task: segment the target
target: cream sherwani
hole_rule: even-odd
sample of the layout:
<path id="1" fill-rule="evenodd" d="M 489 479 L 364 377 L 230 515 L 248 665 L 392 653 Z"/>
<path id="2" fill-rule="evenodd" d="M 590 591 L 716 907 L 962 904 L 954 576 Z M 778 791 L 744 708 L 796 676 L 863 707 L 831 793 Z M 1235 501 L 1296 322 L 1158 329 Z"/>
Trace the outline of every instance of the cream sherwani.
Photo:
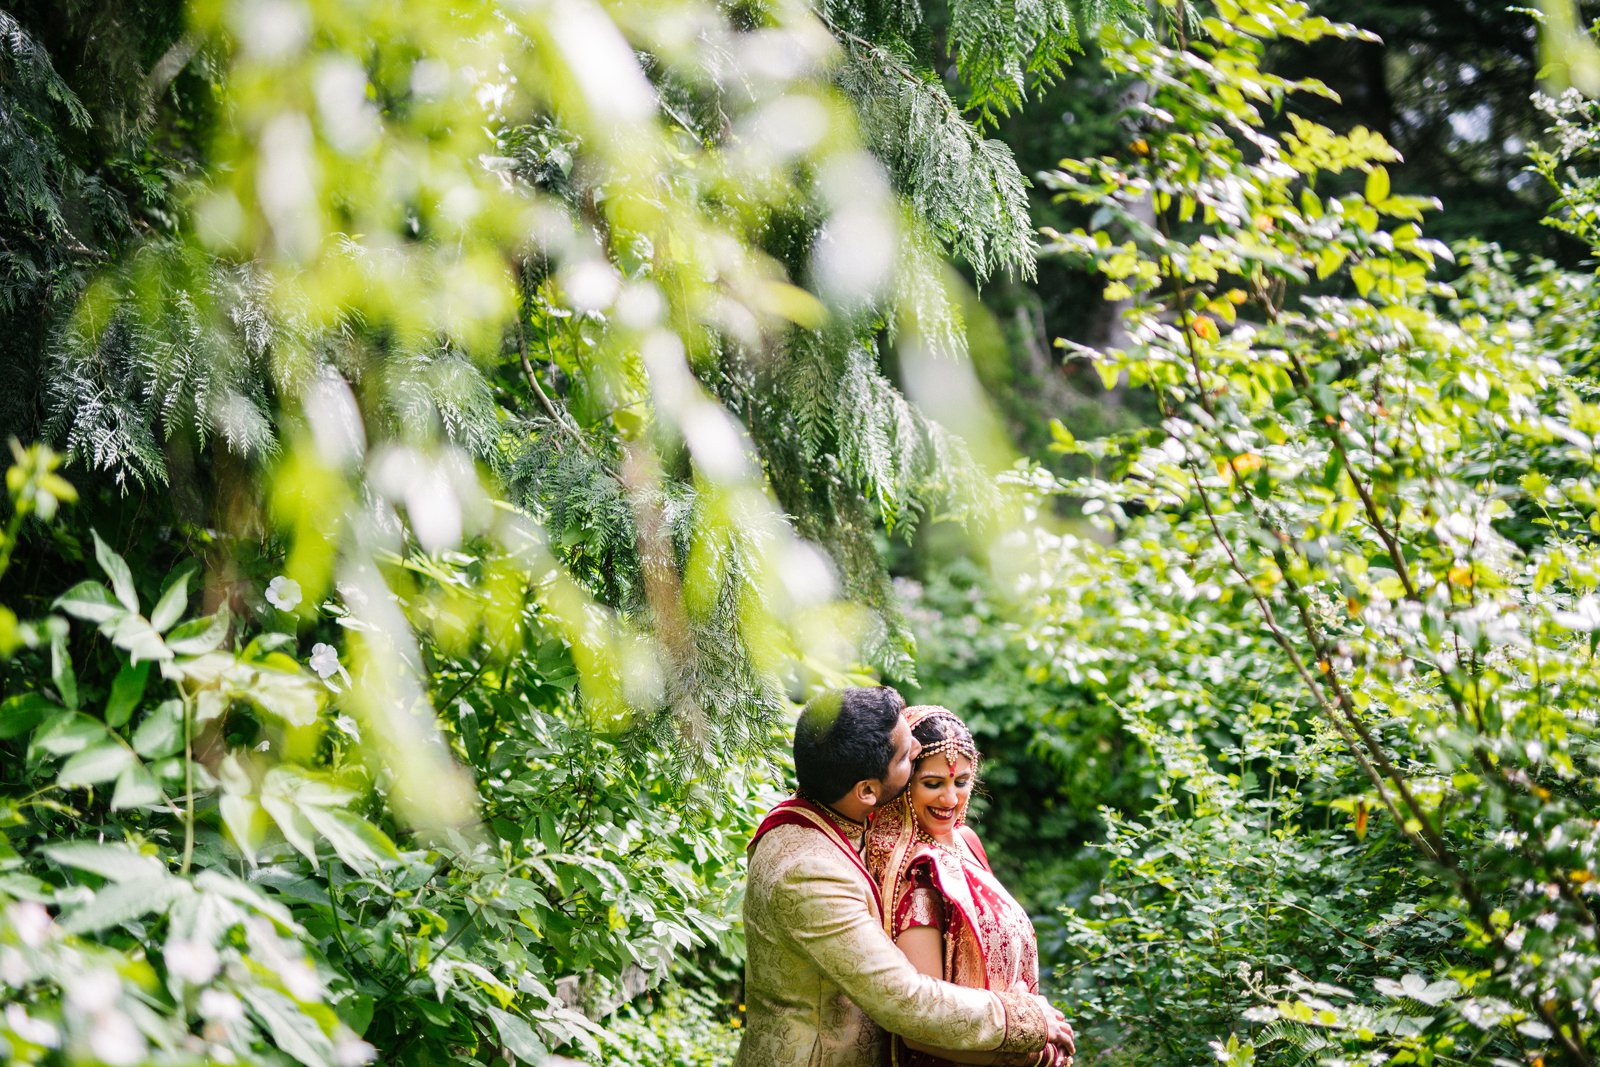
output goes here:
<path id="1" fill-rule="evenodd" d="M 747 956 L 745 971 L 746 1025 L 736 1067 L 883 1067 L 888 1055 L 886 1030 L 937 1047 L 998 1052 L 1034 1052 L 1044 1047 L 1048 1024 L 1043 1001 L 1023 993 L 1000 994 L 948 984 L 919 973 L 885 933 L 877 896 L 860 863 L 821 828 L 790 824 L 767 829 L 752 848 L 744 910 Z M 830 820 L 837 836 L 859 848 L 861 829 L 836 818 Z"/>

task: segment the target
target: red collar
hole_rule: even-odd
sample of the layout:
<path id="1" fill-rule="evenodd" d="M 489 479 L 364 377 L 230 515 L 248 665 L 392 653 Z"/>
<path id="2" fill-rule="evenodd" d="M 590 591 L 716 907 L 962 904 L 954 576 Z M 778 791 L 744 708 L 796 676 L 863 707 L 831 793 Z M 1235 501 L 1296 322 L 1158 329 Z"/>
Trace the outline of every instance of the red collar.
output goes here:
<path id="1" fill-rule="evenodd" d="M 855 845 L 845 835 L 837 823 L 842 817 L 807 799 L 795 795 L 781 802 L 762 820 L 747 850 L 753 851 L 761 839 L 769 831 L 781 825 L 800 825 L 816 829 L 832 842 L 851 862 L 865 880 L 881 910 L 882 902 L 878 887 L 863 863 Z"/>

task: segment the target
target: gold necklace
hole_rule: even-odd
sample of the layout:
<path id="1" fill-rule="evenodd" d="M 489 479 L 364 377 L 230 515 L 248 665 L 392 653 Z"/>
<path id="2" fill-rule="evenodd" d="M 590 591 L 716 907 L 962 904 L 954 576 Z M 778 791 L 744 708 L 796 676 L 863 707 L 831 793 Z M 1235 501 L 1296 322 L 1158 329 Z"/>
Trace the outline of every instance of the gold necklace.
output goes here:
<path id="1" fill-rule="evenodd" d="M 965 862 L 967 858 L 963 842 L 959 836 L 954 837 L 954 844 L 948 844 L 936 838 L 919 825 L 917 829 L 917 838 L 920 842 L 929 844 L 953 856 L 960 861 Z"/>
<path id="2" fill-rule="evenodd" d="M 814 799 L 803 793 L 796 794 L 821 810 L 825 817 L 837 827 L 845 836 L 853 838 L 861 836 L 867 828 L 865 823 L 857 822 L 837 812 L 830 806 Z"/>

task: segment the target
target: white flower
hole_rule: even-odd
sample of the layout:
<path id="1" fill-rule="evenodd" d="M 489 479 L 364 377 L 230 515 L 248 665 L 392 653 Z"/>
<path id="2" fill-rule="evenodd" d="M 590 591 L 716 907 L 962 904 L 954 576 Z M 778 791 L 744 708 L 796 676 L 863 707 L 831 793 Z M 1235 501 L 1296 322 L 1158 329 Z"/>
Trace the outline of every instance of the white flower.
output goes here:
<path id="1" fill-rule="evenodd" d="M 38 948 L 50 933 L 53 923 L 48 911 L 37 902 L 25 901 L 13 905 L 8 911 L 6 917 L 16 931 L 18 939 L 26 948 Z"/>
<path id="2" fill-rule="evenodd" d="M 29 1016 L 22 1004 L 12 1003 L 6 1007 L 4 1016 L 6 1024 L 16 1036 L 28 1043 L 46 1048 L 55 1048 L 59 1042 L 59 1032 L 53 1024 L 47 1021 Z"/>
<path id="3" fill-rule="evenodd" d="M 336 673 L 348 683 L 350 679 L 349 674 L 339 661 L 336 649 L 331 645 L 324 643 L 317 643 L 313 647 L 309 661 L 309 665 L 328 686 L 336 692 L 342 691 L 340 686 L 331 679 Z"/>
<path id="4" fill-rule="evenodd" d="M 1600 627 L 1600 599 L 1592 594 L 1584 595 L 1574 606 L 1575 610 L 1570 612 L 1557 610 L 1553 613 L 1556 622 L 1567 629 L 1582 632 L 1592 632 Z"/>
<path id="5" fill-rule="evenodd" d="M 67 992 L 68 1005 L 71 1011 L 88 1015 L 104 1012 L 112 1008 L 121 992 L 121 982 L 114 972 L 102 969 L 93 971 L 73 981 Z"/>
<path id="6" fill-rule="evenodd" d="M 281 575 L 272 579 L 265 592 L 266 600 L 281 611 L 291 611 L 301 603 L 302 591 L 298 582 Z"/>
<path id="7" fill-rule="evenodd" d="M 198 1004 L 198 1010 L 202 1017 L 225 1025 L 242 1021 L 245 1015 L 243 1005 L 237 997 L 230 993 L 215 989 L 207 989 L 201 993 Z"/>
<path id="8" fill-rule="evenodd" d="M 334 1048 L 334 1062 L 340 1067 L 362 1067 L 376 1058 L 376 1051 L 373 1045 L 359 1038 L 349 1037 L 339 1042 Z"/>
<path id="9" fill-rule="evenodd" d="M 171 974 L 192 985 L 202 985 L 214 977 L 220 968 L 221 962 L 216 950 L 207 943 L 177 939 L 166 944 L 164 957 L 167 968 Z"/>
<path id="10" fill-rule="evenodd" d="M 120 1012 L 108 1012 L 100 1015 L 93 1020 L 89 1040 L 89 1047 L 94 1056 L 109 1067 L 131 1067 L 145 1059 L 146 1049 L 145 1041 L 128 1016 Z"/>

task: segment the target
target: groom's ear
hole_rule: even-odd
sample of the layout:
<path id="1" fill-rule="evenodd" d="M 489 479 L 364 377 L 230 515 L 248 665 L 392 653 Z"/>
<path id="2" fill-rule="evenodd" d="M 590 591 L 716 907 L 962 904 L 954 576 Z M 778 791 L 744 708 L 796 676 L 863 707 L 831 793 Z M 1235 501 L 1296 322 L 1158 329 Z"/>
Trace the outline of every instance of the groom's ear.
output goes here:
<path id="1" fill-rule="evenodd" d="M 882 800 L 882 782 L 876 778 L 858 781 L 849 795 L 857 801 L 869 807 L 876 807 Z"/>

